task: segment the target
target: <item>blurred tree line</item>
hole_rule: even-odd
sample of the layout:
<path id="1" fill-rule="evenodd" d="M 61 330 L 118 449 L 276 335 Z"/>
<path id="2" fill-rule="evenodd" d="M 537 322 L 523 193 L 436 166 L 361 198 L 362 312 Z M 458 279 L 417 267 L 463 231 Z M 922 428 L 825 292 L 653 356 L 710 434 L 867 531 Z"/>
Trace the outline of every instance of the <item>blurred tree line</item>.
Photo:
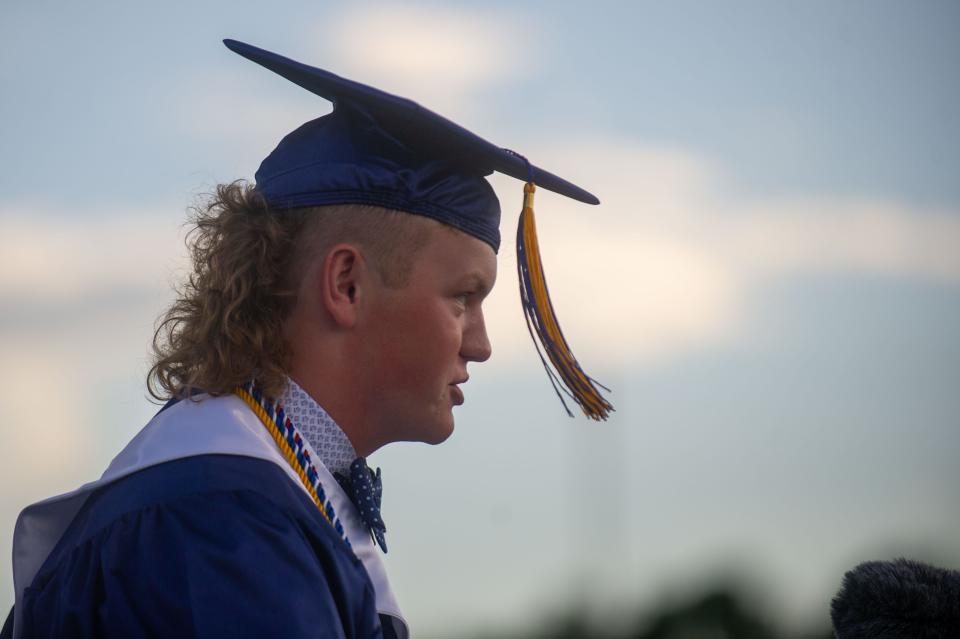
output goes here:
<path id="1" fill-rule="evenodd" d="M 541 631 L 521 633 L 502 632 L 474 634 L 474 639 L 834 639 L 826 611 L 822 622 L 818 623 L 819 629 L 803 634 L 789 633 L 767 618 L 763 611 L 747 601 L 735 586 L 718 586 L 689 599 L 640 612 L 623 612 L 602 621 L 584 611 L 571 611 L 560 617 L 544 621 Z"/>

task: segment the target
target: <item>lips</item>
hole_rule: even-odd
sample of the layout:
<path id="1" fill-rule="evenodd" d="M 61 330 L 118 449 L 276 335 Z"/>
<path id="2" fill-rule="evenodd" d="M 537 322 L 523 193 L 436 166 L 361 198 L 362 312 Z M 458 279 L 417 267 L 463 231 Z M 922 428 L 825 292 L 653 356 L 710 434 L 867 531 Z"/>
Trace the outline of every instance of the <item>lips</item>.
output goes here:
<path id="1" fill-rule="evenodd" d="M 462 405 L 464 402 L 464 397 L 463 393 L 459 387 L 454 384 L 450 384 L 450 390 L 451 400 L 454 405 Z"/>

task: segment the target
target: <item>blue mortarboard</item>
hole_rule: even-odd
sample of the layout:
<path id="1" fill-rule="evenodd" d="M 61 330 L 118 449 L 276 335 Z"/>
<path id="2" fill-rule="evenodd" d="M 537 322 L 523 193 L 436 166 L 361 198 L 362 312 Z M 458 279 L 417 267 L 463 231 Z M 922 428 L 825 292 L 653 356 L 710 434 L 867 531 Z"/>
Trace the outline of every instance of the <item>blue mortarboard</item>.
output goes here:
<path id="1" fill-rule="evenodd" d="M 223 40 L 228 48 L 333 103 L 333 112 L 308 122 L 285 136 L 256 172 L 256 189 L 273 209 L 339 204 L 368 204 L 430 217 L 484 241 L 497 251 L 500 243 L 500 204 L 485 176 L 497 171 L 525 181 L 524 207 L 518 228 L 517 244 L 521 297 L 531 335 L 536 334 L 554 370 L 549 366 L 535 339 L 538 352 L 559 397 L 561 390 L 573 398 L 590 418 L 604 419 L 612 408 L 577 363 L 560 331 L 546 287 L 539 256 L 533 214 L 534 184 L 591 205 L 600 201 L 589 192 L 532 164 L 515 152 L 496 146 L 445 118 L 405 98 L 399 97 L 235 40 Z"/>

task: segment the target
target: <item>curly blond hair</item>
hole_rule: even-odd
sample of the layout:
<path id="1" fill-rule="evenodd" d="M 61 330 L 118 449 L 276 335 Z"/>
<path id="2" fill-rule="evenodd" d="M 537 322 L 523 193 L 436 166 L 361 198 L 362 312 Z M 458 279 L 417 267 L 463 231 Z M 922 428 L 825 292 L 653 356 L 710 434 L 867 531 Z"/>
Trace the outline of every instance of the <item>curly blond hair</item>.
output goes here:
<path id="1" fill-rule="evenodd" d="M 177 298 L 158 321 L 153 340 L 154 361 L 147 378 L 148 393 L 158 400 L 188 397 L 196 390 L 216 396 L 225 394 L 254 377 L 267 395 L 277 396 L 284 388 L 291 350 L 283 335 L 283 326 L 295 304 L 300 281 L 310 260 L 340 242 L 355 243 L 374 266 L 385 285 L 399 289 L 407 284 L 417 253 L 439 224 L 423 217 L 367 205 L 344 205 L 272 210 L 250 184 L 241 181 L 219 186 L 207 201 L 191 210 L 187 246 L 194 269 L 177 290 Z"/>

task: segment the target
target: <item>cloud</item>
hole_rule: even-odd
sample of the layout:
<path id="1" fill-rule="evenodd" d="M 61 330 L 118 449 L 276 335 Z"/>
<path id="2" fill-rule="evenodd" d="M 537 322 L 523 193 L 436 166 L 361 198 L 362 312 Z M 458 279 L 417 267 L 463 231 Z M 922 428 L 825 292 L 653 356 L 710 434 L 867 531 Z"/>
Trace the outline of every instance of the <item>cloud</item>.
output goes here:
<path id="1" fill-rule="evenodd" d="M 120 291 L 156 291 L 168 288 L 171 273 L 186 267 L 182 229 L 169 215 L 146 211 L 125 211 L 122 216 L 103 211 L 73 211 L 71 215 L 55 215 L 26 206 L 0 206 L 0 220 L 4 231 L 0 239 L 0 298 L 5 306 L 56 308 L 65 309 L 93 298 L 110 297 Z"/>
<path id="2" fill-rule="evenodd" d="M 109 430 L 119 406 L 127 417 L 151 410 L 139 392 L 124 397 L 130 380 L 143 380 L 153 322 L 171 297 L 170 280 L 187 266 L 180 227 L 169 215 L 150 210 L 115 212 L 103 210 L 52 211 L 21 204 L 0 206 L 0 388 L 0 420 L 9 427 L 0 431 L 0 448 L 5 451 L 5 478 L 35 476 L 37 467 L 54 469 L 16 492 L 25 502 L 71 488 L 90 478 L 91 464 L 104 464 L 115 450 L 103 450 L 103 434 Z"/>
<path id="3" fill-rule="evenodd" d="M 740 303 L 740 283 L 727 264 L 676 236 L 637 228 L 635 224 L 592 226 L 593 213 L 573 212 L 565 205 L 542 205 L 538 217 L 538 232 L 547 280 L 555 308 L 570 345 L 589 373 L 589 361 L 618 362 L 666 358 L 727 336 L 735 331 Z M 497 357 L 510 363 L 519 355 L 526 357 L 532 348 L 522 319 L 516 281 L 514 243 L 505 241 L 500 260 L 500 282 L 488 305 L 488 322 Z"/>
<path id="4" fill-rule="evenodd" d="M 277 77 L 256 68 L 244 68 L 238 57 L 238 67 L 207 69 L 196 69 L 188 76 L 181 79 L 181 85 L 172 101 L 172 118 L 184 135 L 215 144 L 221 158 L 248 175 L 285 135 L 302 124 L 328 113 L 332 108 L 329 102 L 307 93 Z"/>
<path id="5" fill-rule="evenodd" d="M 79 430 L 62 426 L 74 423 L 74 416 L 70 414 L 70 406 L 79 404 L 82 399 L 80 389 L 74 385 L 65 368 L 55 359 L 37 355 L 35 349 L 25 352 L 25 346 L 2 340 L 5 361 L 17 361 L 17 367 L 0 366 L 0 396 L 4 401 L 0 402 L 0 417 L 8 427 L 0 430 L 0 441 L 5 452 L 5 463 L 15 463 L 23 473 L 29 473 L 29 464 L 20 462 L 43 459 L 54 468 L 76 461 L 69 458 L 74 454 L 82 457 L 87 448 Z M 55 388 L 63 401 L 49 402 L 49 394 Z M 11 455 L 12 450 L 22 454 Z M 28 454 L 32 448 L 36 454 Z"/>
<path id="6" fill-rule="evenodd" d="M 537 195 L 538 228 L 547 278 L 560 321 L 574 351 L 589 371 L 589 362 L 616 363 L 657 362 L 710 344 L 742 338 L 750 296 L 795 275 L 859 273 L 960 284 L 960 215 L 952 211 L 920 210 L 897 202 L 873 199 L 776 199 L 756 201 L 732 193 L 719 169 L 687 152 L 600 139 L 584 140 L 532 149 L 534 156 L 556 158 L 562 172 L 597 192 L 604 203 L 592 208 L 542 190 Z M 37 332 L 52 322 L 66 325 L 108 313 L 114 317 L 91 327 L 86 340 L 107 339 L 132 315 L 148 326 L 170 297 L 169 283 L 186 269 L 181 228 L 166 216 L 146 212 L 102 218 L 88 211 L 49 222 L 50 217 L 25 208 L 0 208 L 4 231 L 0 254 L 0 294 L 5 310 L 0 332 Z M 513 238 L 521 189 L 516 181 L 498 176 L 493 178 L 504 205 L 499 284 L 487 303 L 488 323 L 498 363 L 528 362 L 532 350 L 518 303 Z"/>
<path id="7" fill-rule="evenodd" d="M 741 338 L 749 319 L 743 316 L 751 296 L 796 276 L 864 274 L 960 284 L 960 212 L 922 209 L 894 201 L 867 198 L 753 200 L 732 192 L 720 169 L 687 152 L 599 139 L 584 140 L 561 146 L 551 145 L 531 149 L 531 156 L 576 160 L 568 169 L 559 172 L 597 192 L 603 203 L 598 207 L 586 206 L 540 190 L 536 209 L 545 269 L 557 312 L 574 351 L 589 370 L 588 361 L 630 363 L 659 361 L 709 344 Z M 489 324 L 501 357 L 530 351 L 515 292 L 512 236 L 521 189 L 513 179 L 495 179 L 505 207 L 501 289 L 491 300 Z"/>
<path id="8" fill-rule="evenodd" d="M 483 92 L 512 82 L 534 71 L 543 47 L 535 36 L 522 28 L 522 15 L 514 11 L 444 6 L 370 5 L 333 12 L 313 30 L 313 49 L 277 51 L 351 79 L 410 98 L 439 113 L 468 122 L 483 119 L 474 106 Z M 238 58 L 235 65 L 196 67 L 179 79 L 177 89 L 171 92 L 171 118 L 185 135 L 213 143 L 234 173 L 247 174 L 291 130 L 330 111 L 332 104 Z"/>
<path id="9" fill-rule="evenodd" d="M 749 272 L 766 277 L 797 271 L 874 273 L 880 275 L 914 277 L 960 284 L 960 217 L 956 213 L 916 210 L 896 202 L 853 199 L 845 201 L 795 201 L 745 205 L 727 226 L 729 258 Z"/>
<path id="10" fill-rule="evenodd" d="M 439 4 L 425 5 L 371 5 L 351 8 L 335 15 L 318 28 L 318 59 L 330 60 L 331 68 L 343 75 L 416 100 L 429 108 L 463 118 L 470 109 L 470 98 L 485 89 L 511 81 L 533 71 L 541 44 L 530 30 L 523 29 L 524 17 L 515 11 L 482 7 L 456 7 Z"/>

